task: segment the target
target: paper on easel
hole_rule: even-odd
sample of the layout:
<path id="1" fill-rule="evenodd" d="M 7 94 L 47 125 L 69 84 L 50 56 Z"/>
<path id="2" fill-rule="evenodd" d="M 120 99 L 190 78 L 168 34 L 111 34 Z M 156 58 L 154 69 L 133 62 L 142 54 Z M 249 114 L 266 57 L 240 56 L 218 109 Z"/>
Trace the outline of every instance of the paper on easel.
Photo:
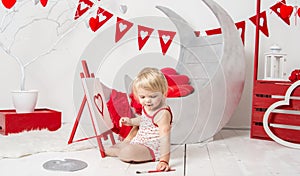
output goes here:
<path id="1" fill-rule="evenodd" d="M 96 127 L 97 135 L 99 135 L 113 128 L 113 124 L 111 120 L 110 115 L 107 108 L 103 91 L 101 83 L 99 79 L 100 78 L 82 78 L 82 81 L 89 108 L 90 113 Z"/>

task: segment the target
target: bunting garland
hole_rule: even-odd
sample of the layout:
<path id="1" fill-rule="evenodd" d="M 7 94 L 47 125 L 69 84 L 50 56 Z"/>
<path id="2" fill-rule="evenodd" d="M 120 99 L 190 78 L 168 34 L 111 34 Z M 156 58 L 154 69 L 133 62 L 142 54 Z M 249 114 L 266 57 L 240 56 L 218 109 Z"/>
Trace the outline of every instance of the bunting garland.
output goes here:
<path id="1" fill-rule="evenodd" d="M 264 11 L 260 13 L 259 26 L 259 30 L 268 37 L 269 35 L 267 21 L 266 15 L 266 11 Z M 254 17 L 253 15 L 250 19 L 251 22 L 255 25 L 256 25 L 256 21 L 257 17 L 256 14 Z"/>
<path id="2" fill-rule="evenodd" d="M 95 32 L 96 31 L 104 24 L 114 15 L 107 11 L 106 11 L 100 7 L 99 6 L 97 12 L 96 17 L 91 17 L 89 21 L 89 23 L 91 30 Z"/>
<path id="3" fill-rule="evenodd" d="M 295 19 L 297 15 L 300 17 L 300 8 L 287 5 L 285 0 L 283 0 L 270 7 L 270 10 L 276 13 L 286 24 L 290 25 L 290 19 L 295 7 Z M 110 19 L 114 15 L 99 7 L 96 17 L 91 17 L 89 21 L 89 26 L 91 30 L 95 32 Z M 120 41 L 125 35 L 134 25 L 133 23 L 124 19 L 117 17 L 116 23 L 115 38 L 116 43 Z M 161 30 L 157 30 L 159 36 L 159 40 L 161 48 L 162 54 L 165 55 L 171 44 L 177 32 Z M 140 51 L 147 42 L 150 37 L 155 29 L 150 27 L 146 27 L 141 25 L 137 25 L 138 31 L 138 47 Z M 74 19 L 76 20 L 90 9 L 94 4 L 91 0 L 79 0 L 79 2 Z M 268 20 L 266 11 L 260 12 L 259 26 L 259 30 L 267 37 L 269 37 Z M 245 43 L 246 21 L 241 21 L 234 24 L 238 30 L 243 43 Z M 217 28 L 215 29 L 211 29 L 204 32 L 194 31 L 196 36 L 198 37 L 202 35 L 212 35 L 221 34 L 222 32 L 221 28 Z M 257 16 L 255 15 L 251 17 L 249 19 L 255 26 Z"/>
<path id="4" fill-rule="evenodd" d="M 115 42 L 117 43 L 130 29 L 133 25 L 134 24 L 130 22 L 125 20 L 118 17 L 117 18 L 116 30 L 115 35 Z"/>
<path id="5" fill-rule="evenodd" d="M 243 43 L 245 43 L 245 36 L 246 22 L 244 21 L 240 21 L 242 22 L 239 22 L 235 24 L 237 28 L 240 33 L 241 38 Z"/>
<path id="6" fill-rule="evenodd" d="M 159 30 L 158 31 L 159 37 L 162 51 L 163 55 L 165 55 L 168 49 L 171 44 L 174 37 L 176 33 L 176 32 L 169 31 Z"/>
<path id="7" fill-rule="evenodd" d="M 106 10 L 100 7 L 99 4 L 95 4 L 92 0 L 79 0 L 74 17 L 75 21 L 91 9 L 94 5 L 97 9 L 96 15 L 89 17 L 88 25 L 94 33 L 115 15 Z M 297 23 L 297 18 L 300 17 L 300 9 L 296 4 L 293 6 L 286 4 L 286 0 L 281 0 L 270 7 L 270 10 L 276 14 L 282 21 L 288 25 L 290 25 L 290 19 L 294 12 L 295 26 Z M 117 17 L 116 23 L 115 38 L 116 43 L 120 41 L 125 35 L 135 24 L 122 18 Z M 161 30 L 157 30 L 159 38 L 162 54 L 165 55 L 171 44 L 177 32 L 171 31 Z M 146 27 L 141 25 L 137 25 L 138 31 L 138 47 L 140 51 L 149 39 L 154 30 L 156 30 L 150 27 Z M 267 37 L 269 37 L 268 22 L 266 10 L 260 13 L 259 26 L 259 30 Z M 245 43 L 245 35 L 246 21 L 241 21 L 235 24 L 240 34 L 243 43 Z M 211 29 L 204 32 L 194 31 L 197 37 L 204 35 L 212 35 L 221 34 L 222 32 L 221 28 L 217 28 L 215 29 Z M 16 4 L 17 0 L 1 0 L 5 8 L 10 9 Z M 34 0 L 35 5 L 36 4 L 40 3 L 43 7 L 47 7 L 48 0 Z M 257 16 L 255 15 L 251 17 L 249 19 L 255 26 Z"/>
<path id="8" fill-rule="evenodd" d="M 155 29 L 139 25 L 138 26 L 138 42 L 139 50 L 141 50 L 150 37 L 150 36 L 154 30 Z"/>
<path id="9" fill-rule="evenodd" d="M 94 4 L 92 1 L 88 0 L 79 0 L 79 2 L 75 13 L 74 20 L 78 19 L 81 16 L 89 10 Z"/>

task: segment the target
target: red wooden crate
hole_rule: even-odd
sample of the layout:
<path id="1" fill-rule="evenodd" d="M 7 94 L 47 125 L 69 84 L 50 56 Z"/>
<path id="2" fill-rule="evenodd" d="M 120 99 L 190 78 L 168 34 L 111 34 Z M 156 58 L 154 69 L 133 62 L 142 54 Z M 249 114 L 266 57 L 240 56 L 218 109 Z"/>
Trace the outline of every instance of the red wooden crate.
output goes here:
<path id="1" fill-rule="evenodd" d="M 288 82 L 268 81 L 259 80 L 254 83 L 253 96 L 252 112 L 251 129 L 251 138 L 271 140 L 270 138 L 266 133 L 263 127 L 263 117 L 265 112 L 269 106 L 276 102 L 283 100 L 283 97 L 288 89 L 292 83 Z M 300 126 L 300 115 L 295 114 L 291 114 L 287 111 L 283 113 L 271 113 L 269 117 L 269 123 L 272 124 L 290 125 L 295 126 Z M 271 131 L 280 138 L 287 141 L 296 143 L 300 143 L 300 130 L 288 129 L 284 128 L 270 127 Z M 290 99 L 290 105 L 286 106 L 281 106 L 277 109 L 284 110 L 292 110 L 293 112 L 300 111 L 300 100 L 294 99 Z M 297 88 L 293 91 L 291 96 L 300 96 L 300 88 Z M 274 96 L 282 96 L 282 98 L 274 98 Z"/>
<path id="2" fill-rule="evenodd" d="M 18 133 L 24 131 L 34 130 L 47 129 L 51 131 L 55 131 L 61 127 L 61 112 L 56 111 L 48 109 L 37 109 L 32 113 L 18 113 L 17 114 L 15 110 L 0 110 L 0 134 L 5 135 L 7 135 L 11 133 Z"/>

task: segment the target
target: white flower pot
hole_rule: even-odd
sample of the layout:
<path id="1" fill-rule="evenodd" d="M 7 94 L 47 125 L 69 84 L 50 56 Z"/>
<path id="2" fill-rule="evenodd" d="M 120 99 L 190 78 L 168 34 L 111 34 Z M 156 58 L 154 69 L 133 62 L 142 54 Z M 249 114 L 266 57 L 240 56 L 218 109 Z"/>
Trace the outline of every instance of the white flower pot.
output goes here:
<path id="1" fill-rule="evenodd" d="M 13 104 L 15 108 L 17 113 L 30 113 L 34 112 L 35 107 L 36 107 L 38 95 L 38 91 L 36 90 L 26 90 L 22 91 L 20 90 L 18 91 L 12 91 L 12 96 Z"/>

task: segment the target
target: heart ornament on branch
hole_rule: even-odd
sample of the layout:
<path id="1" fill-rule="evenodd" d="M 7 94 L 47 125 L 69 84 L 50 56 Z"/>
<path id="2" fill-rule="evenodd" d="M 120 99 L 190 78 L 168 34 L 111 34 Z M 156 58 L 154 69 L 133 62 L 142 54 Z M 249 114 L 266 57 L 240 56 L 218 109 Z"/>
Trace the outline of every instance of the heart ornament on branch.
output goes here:
<path id="1" fill-rule="evenodd" d="M 3 5 L 8 9 L 12 8 L 14 6 L 16 2 L 16 0 L 2 0 Z"/>
<path id="2" fill-rule="evenodd" d="M 289 5 L 282 4 L 280 8 L 280 14 L 282 18 L 289 18 L 291 15 L 293 11 L 293 6 L 289 6 Z"/>

